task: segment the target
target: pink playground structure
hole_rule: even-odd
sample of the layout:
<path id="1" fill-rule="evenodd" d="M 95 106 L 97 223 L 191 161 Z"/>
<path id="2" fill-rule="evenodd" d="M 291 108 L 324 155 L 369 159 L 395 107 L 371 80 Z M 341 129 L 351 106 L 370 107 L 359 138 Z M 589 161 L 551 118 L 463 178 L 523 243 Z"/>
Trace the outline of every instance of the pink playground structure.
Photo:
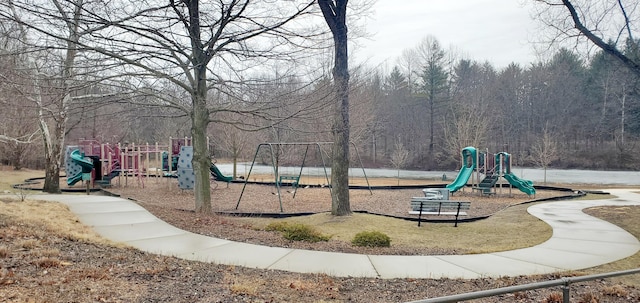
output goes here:
<path id="1" fill-rule="evenodd" d="M 144 177 L 156 177 L 157 180 L 164 176 L 172 176 L 176 170 L 175 164 L 179 153 L 182 146 L 191 146 L 191 138 L 186 137 L 184 138 L 169 138 L 169 145 L 151 144 L 119 143 L 115 144 L 103 143 L 96 140 L 84 139 L 79 140 L 77 147 L 85 156 L 92 159 L 94 168 L 93 179 L 94 183 L 103 186 L 111 186 L 111 179 L 116 179 L 119 186 L 127 186 L 129 182 L 129 178 L 135 178 L 137 186 L 144 187 Z"/>

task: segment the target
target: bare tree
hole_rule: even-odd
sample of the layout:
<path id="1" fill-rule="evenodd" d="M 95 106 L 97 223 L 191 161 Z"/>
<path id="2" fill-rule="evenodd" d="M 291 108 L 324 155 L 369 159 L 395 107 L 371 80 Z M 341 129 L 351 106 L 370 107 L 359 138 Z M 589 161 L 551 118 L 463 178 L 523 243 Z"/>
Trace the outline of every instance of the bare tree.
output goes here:
<path id="1" fill-rule="evenodd" d="M 21 78 L 18 72 L 20 68 L 16 62 L 22 59 L 17 56 L 4 55 L 0 55 L 0 86 L 0 105 L 3 109 L 0 113 L 0 142 L 11 146 L 9 153 L 16 153 L 13 157 L 17 158 L 21 157 L 25 147 L 37 140 L 39 132 L 33 113 L 33 107 L 28 104 L 28 100 L 20 96 L 19 91 L 15 90 L 16 79 Z M 19 160 L 13 165 L 20 165 Z"/>
<path id="2" fill-rule="evenodd" d="M 409 152 L 403 145 L 400 140 L 396 140 L 395 147 L 391 155 L 391 164 L 396 168 L 397 172 L 397 184 L 400 185 L 400 169 L 404 167 L 409 160 L 410 156 Z"/>
<path id="3" fill-rule="evenodd" d="M 225 151 L 231 155 L 233 163 L 233 178 L 237 179 L 237 164 L 238 160 L 250 141 L 249 135 L 245 132 L 229 124 L 223 124 L 217 127 L 216 136 L 214 136 L 215 144 L 217 144 L 219 148 Z"/>
<path id="4" fill-rule="evenodd" d="M 602 1 L 574 0 L 534 0 L 544 6 L 539 17 L 546 25 L 556 31 L 556 35 L 551 41 L 564 41 L 568 39 L 574 39 L 578 45 L 586 39 L 605 52 L 620 61 L 636 75 L 640 76 L 640 60 L 624 53 L 621 46 L 630 41 L 637 43 L 634 33 L 638 26 L 637 21 L 640 13 L 637 1 L 610 0 Z M 559 10 L 567 10 L 563 13 Z"/>
<path id="5" fill-rule="evenodd" d="M 53 193 L 60 193 L 59 181 L 60 163 L 66 131 L 69 107 L 77 87 L 76 78 L 77 60 L 79 49 L 78 42 L 84 34 L 80 27 L 80 18 L 85 8 L 83 0 L 67 1 L 50 0 L 36 4 L 30 3 L 3 2 L 0 17 L 3 21 L 15 24 L 18 29 L 18 37 L 22 45 L 18 51 L 31 55 L 23 56 L 24 62 L 22 67 L 24 71 L 23 78 L 30 80 L 29 84 L 13 82 L 15 88 L 21 96 L 33 103 L 44 145 L 45 159 L 45 179 L 43 191 Z M 56 36 L 61 39 L 47 39 L 52 36 Z M 35 28 L 35 24 L 39 24 L 42 28 Z"/>
<path id="6" fill-rule="evenodd" d="M 531 155 L 533 162 L 544 170 L 544 182 L 546 185 L 547 179 L 547 169 L 552 162 L 557 159 L 559 150 L 557 142 L 554 139 L 553 133 L 549 129 L 548 127 L 545 127 L 541 138 L 535 142 L 532 146 Z"/>
<path id="7" fill-rule="evenodd" d="M 35 149 L 35 144 L 38 139 L 40 134 L 34 119 L 32 109 L 29 107 L 22 105 L 11 104 L 12 101 L 19 100 L 18 102 L 24 102 L 24 99 L 2 100 L 5 97 L 0 97 L 0 105 L 5 109 L 0 112 L 0 154 L 8 158 L 15 170 L 19 170 L 23 167 L 24 161 Z"/>
<path id="8" fill-rule="evenodd" d="M 196 177 L 195 192 L 195 209 L 199 212 L 211 212 L 211 196 L 209 182 L 209 171 L 210 161 L 206 137 L 207 127 L 219 112 L 236 114 L 232 124 L 242 120 L 241 116 L 274 119 L 279 118 L 268 115 L 266 109 L 278 106 L 273 103 L 254 103 L 247 99 L 247 75 L 258 66 L 266 67 L 269 60 L 281 55 L 290 58 L 301 54 L 290 46 L 304 45 L 305 38 L 302 33 L 304 26 L 293 21 L 310 13 L 314 2 L 304 0 L 283 2 L 276 5 L 267 1 L 227 0 L 204 2 L 198 0 L 170 1 L 166 3 L 146 3 L 143 7 L 136 1 L 123 0 L 102 3 L 103 7 L 93 7 L 91 14 L 81 15 L 78 19 L 96 26 L 95 30 L 90 31 L 91 39 L 80 40 L 75 36 L 52 36 L 70 44 L 67 49 L 76 50 L 80 48 L 84 51 L 111 58 L 108 62 L 114 64 L 125 63 L 114 72 L 118 74 L 120 80 L 148 94 L 153 94 L 162 100 L 159 105 L 180 110 L 191 119 L 191 133 L 194 150 L 193 165 Z M 73 16 L 69 14 L 60 19 L 72 24 Z M 75 6 L 80 13 L 89 11 L 81 8 L 82 0 Z M 216 98 L 209 98 L 210 91 L 216 93 Z M 167 94 L 163 91 L 166 87 L 171 88 Z M 45 29 L 37 28 L 44 34 Z"/>
<path id="9" fill-rule="evenodd" d="M 334 121 L 332 129 L 334 141 L 332 152 L 332 175 L 331 179 L 332 193 L 332 214 L 338 216 L 343 216 L 351 214 L 348 183 L 349 179 L 348 173 L 349 169 L 349 91 L 348 42 L 346 19 L 347 4 L 348 0 L 317 0 L 326 22 L 332 32 L 334 44 L 334 60 L 333 77 L 335 89 Z"/>
<path id="10" fill-rule="evenodd" d="M 416 77 L 419 73 L 419 70 L 423 67 L 419 66 L 422 64 L 418 53 L 416 49 L 405 49 L 402 53 L 398 60 L 397 66 L 403 70 L 403 74 L 406 78 L 406 89 L 408 89 L 409 93 L 416 93 Z"/>

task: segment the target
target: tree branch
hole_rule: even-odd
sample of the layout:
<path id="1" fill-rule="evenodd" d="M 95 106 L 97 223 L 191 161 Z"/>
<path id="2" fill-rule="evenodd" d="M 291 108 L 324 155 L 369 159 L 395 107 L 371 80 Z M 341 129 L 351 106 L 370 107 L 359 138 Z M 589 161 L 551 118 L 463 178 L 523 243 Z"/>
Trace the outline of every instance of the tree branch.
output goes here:
<path id="1" fill-rule="evenodd" d="M 620 61 L 626 66 L 634 73 L 640 77 L 640 64 L 632 60 L 617 49 L 616 47 L 605 42 L 600 37 L 596 35 L 583 24 L 575 8 L 570 0 L 562 0 L 563 5 L 566 7 L 569 12 L 574 23 L 574 27 L 588 39 L 593 43 L 600 48 L 606 53 L 616 58 Z"/>

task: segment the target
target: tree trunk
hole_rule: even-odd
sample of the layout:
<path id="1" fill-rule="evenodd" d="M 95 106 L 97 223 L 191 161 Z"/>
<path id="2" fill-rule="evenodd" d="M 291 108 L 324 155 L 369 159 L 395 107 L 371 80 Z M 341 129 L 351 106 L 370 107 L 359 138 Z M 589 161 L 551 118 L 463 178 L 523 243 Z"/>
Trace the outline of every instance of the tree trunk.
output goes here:
<path id="1" fill-rule="evenodd" d="M 195 211 L 199 213 L 210 213 L 212 210 L 211 203 L 210 180 L 210 171 L 211 161 L 209 156 L 206 132 L 209 122 L 209 111 L 207 107 L 207 64 L 210 59 L 204 50 L 206 46 L 201 42 L 199 0 L 184 1 L 187 4 L 189 12 L 189 32 L 193 51 L 192 56 L 193 73 L 192 92 L 192 109 L 191 113 L 192 126 L 191 130 L 192 136 L 193 155 L 192 164 L 194 170 L 195 178 L 194 194 L 195 196 Z"/>
<path id="2" fill-rule="evenodd" d="M 432 159 L 433 158 L 434 140 L 434 108 L 435 96 L 434 98 L 435 91 L 430 92 L 429 101 L 429 108 L 430 128 L 429 143 L 428 148 L 429 154 L 429 158 Z M 431 164 L 431 160 L 429 164 L 430 166 Z"/>
<path id="3" fill-rule="evenodd" d="M 239 154 L 239 152 L 234 151 L 233 156 L 233 172 L 232 176 L 234 180 L 237 179 L 237 166 Z"/>
<path id="4" fill-rule="evenodd" d="M 335 54 L 335 64 L 333 72 L 335 87 L 336 99 L 334 117 L 334 122 L 332 130 L 334 139 L 332 163 L 332 190 L 333 194 L 332 201 L 332 214 L 338 216 L 350 215 L 349 186 L 348 188 L 349 177 L 348 173 L 349 167 L 349 139 L 350 135 L 349 116 L 349 98 L 348 94 L 349 82 L 347 42 L 346 26 L 342 32 L 336 35 L 334 32 Z"/>
<path id="5" fill-rule="evenodd" d="M 42 99 L 38 99 L 38 110 L 41 128 L 45 146 L 45 180 L 43 188 L 43 192 L 54 193 L 61 193 L 59 178 L 60 170 L 68 118 L 68 107 L 72 98 L 71 91 L 74 74 L 75 61 L 78 50 L 78 42 L 80 38 L 78 31 L 79 25 L 79 19 L 82 12 L 83 1 L 79 1 L 73 4 L 76 5 L 73 16 L 73 22 L 67 22 L 68 35 L 67 46 L 62 74 L 62 96 L 57 105 L 57 109 L 53 111 L 54 130 L 53 134 L 50 133 L 44 113 Z M 38 88 L 38 94 L 42 93 Z M 61 10 L 60 14 L 65 14 Z"/>
<path id="6" fill-rule="evenodd" d="M 43 188 L 43 191 L 47 193 L 61 193 L 60 184 L 60 173 L 62 150 L 64 144 L 64 140 L 66 119 L 66 114 L 61 117 L 65 123 L 58 121 L 55 124 L 54 134 L 51 134 L 44 117 L 40 116 L 40 124 L 44 143 L 45 161 L 45 176 Z"/>
<path id="7" fill-rule="evenodd" d="M 17 171 L 21 170 L 22 168 L 24 158 L 24 154 L 26 150 L 26 148 L 23 144 L 17 143 L 13 144 L 11 159 L 12 157 L 12 161 L 13 169 Z"/>
<path id="8" fill-rule="evenodd" d="M 207 97 L 206 74 L 206 67 L 197 68 L 196 75 L 198 80 L 195 94 L 193 98 L 192 119 L 192 134 L 193 158 L 192 163 L 195 175 L 195 185 L 194 189 L 195 199 L 195 210 L 199 213 L 210 213 L 212 209 L 211 204 L 210 182 L 209 171 L 211 162 L 208 151 L 206 131 L 209 123 L 209 112 L 206 101 Z"/>
<path id="9" fill-rule="evenodd" d="M 349 164 L 349 96 L 348 45 L 347 37 L 346 14 L 348 0 L 317 0 L 326 22 L 330 29 L 333 35 L 335 56 L 333 73 L 335 90 L 334 121 L 332 128 L 333 137 L 331 185 L 332 189 L 332 214 L 338 216 L 343 216 L 351 214 L 349 198 L 348 176 Z"/>

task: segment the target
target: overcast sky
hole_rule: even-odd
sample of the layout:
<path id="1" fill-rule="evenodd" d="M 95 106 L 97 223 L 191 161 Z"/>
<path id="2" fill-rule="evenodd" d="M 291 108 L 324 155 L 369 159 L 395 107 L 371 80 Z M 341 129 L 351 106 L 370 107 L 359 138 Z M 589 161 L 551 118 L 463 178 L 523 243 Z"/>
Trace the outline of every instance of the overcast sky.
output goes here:
<path id="1" fill-rule="evenodd" d="M 535 30 L 538 26 L 531 16 L 531 6 L 522 6 L 523 0 L 377 0 L 373 15 L 367 22 L 367 30 L 371 37 L 358 39 L 360 46 L 355 49 L 357 61 L 361 62 L 367 59 L 370 64 L 379 64 L 385 61 L 392 66 L 403 50 L 413 48 L 426 36 L 433 35 L 446 50 L 452 45 L 462 52 L 467 58 L 483 62 L 487 60 L 499 68 L 506 67 L 511 61 L 525 65 L 536 61 L 536 55 L 531 41 L 535 41 Z"/>

